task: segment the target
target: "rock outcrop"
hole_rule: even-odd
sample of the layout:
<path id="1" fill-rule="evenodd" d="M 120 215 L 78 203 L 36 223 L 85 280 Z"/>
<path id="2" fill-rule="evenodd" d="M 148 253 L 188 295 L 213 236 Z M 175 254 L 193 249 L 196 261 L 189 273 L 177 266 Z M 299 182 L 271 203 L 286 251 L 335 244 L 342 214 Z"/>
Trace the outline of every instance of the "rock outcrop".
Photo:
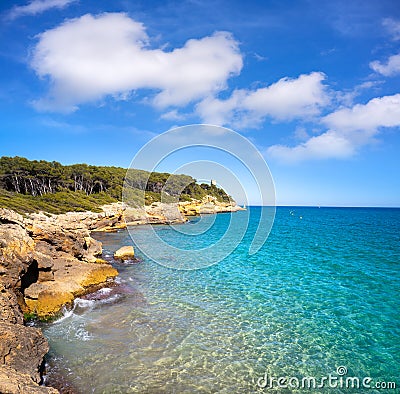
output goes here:
<path id="1" fill-rule="evenodd" d="M 0 277 L 6 288 L 14 288 L 23 286 L 24 275 L 27 271 L 32 261 L 34 250 L 34 241 L 28 234 L 22 223 L 23 217 L 17 214 L 13 211 L 5 209 L 0 209 Z"/>
<path id="2" fill-rule="evenodd" d="M 67 253 L 80 260 L 91 262 L 96 262 L 96 256 L 102 255 L 102 248 L 101 243 L 90 237 L 90 233 L 88 225 L 90 222 L 89 218 L 94 214 L 90 212 L 86 213 L 69 213 L 61 215 L 55 215 L 47 216 L 43 214 L 32 214 L 25 221 L 26 228 L 30 235 L 36 242 L 43 241 L 57 251 L 62 251 Z"/>
<path id="3" fill-rule="evenodd" d="M 110 264 L 98 258 L 102 252 L 102 244 L 91 237 L 88 225 L 95 221 L 92 213 L 82 214 L 51 215 L 36 214 L 25 217 L 7 209 L 0 209 L 0 393 L 57 393 L 54 389 L 40 386 L 44 357 L 49 349 L 48 343 L 39 329 L 24 325 L 23 312 L 43 318 L 55 316 L 65 304 L 72 303 L 73 299 L 105 284 L 119 273 Z"/>
<path id="4" fill-rule="evenodd" d="M 74 298 L 88 292 L 92 287 L 102 285 L 119 273 L 108 263 L 98 258 L 102 252 L 102 244 L 91 237 L 88 227 L 94 219 L 92 212 L 85 215 L 78 213 L 59 215 L 32 214 L 25 218 L 8 209 L 0 209 L 0 278 L 5 287 L 13 290 L 23 311 L 45 319 L 58 313 L 62 306 L 72 302 Z"/>
<path id="5" fill-rule="evenodd" d="M 29 375 L 34 382 L 41 383 L 40 369 L 43 361 L 43 356 L 48 352 L 49 348 L 47 341 L 44 337 L 39 329 L 18 324 L 2 322 L 0 326 L 0 358 L 3 360 L 2 363 L 24 374 Z"/>
<path id="6" fill-rule="evenodd" d="M 45 318 L 53 316 L 59 312 L 63 306 L 71 304 L 75 298 L 85 294 L 96 286 L 100 286 L 105 283 L 111 278 L 115 277 L 118 273 L 115 269 L 108 264 L 100 263 L 83 263 L 66 255 L 61 255 L 54 259 L 54 264 L 52 268 L 54 271 L 54 280 L 39 281 L 34 283 L 27 288 L 24 293 L 24 300 L 28 311 L 40 318 Z"/>
<path id="7" fill-rule="evenodd" d="M 129 225 L 158 224 L 170 224 L 183 223 L 187 221 L 186 216 L 198 215 L 204 213 L 234 212 L 243 209 L 234 203 L 219 202 L 215 197 L 207 196 L 200 200 L 193 199 L 188 202 L 171 203 L 155 202 L 145 207 L 133 207 L 121 202 L 113 203 L 102 206 L 102 212 L 98 213 L 90 212 L 71 212 L 59 215 L 54 215 L 39 213 L 28 215 L 29 219 L 23 222 L 29 225 L 35 238 L 53 236 L 56 242 L 56 246 L 80 259 L 94 260 L 99 247 L 91 241 L 85 245 L 82 240 L 89 237 L 89 231 L 114 231 L 125 228 Z M 77 230 L 86 234 L 83 238 L 76 239 L 74 234 Z M 81 256 L 82 248 L 86 251 Z M 64 234 L 59 232 L 62 227 Z M 70 241 L 75 239 L 75 243 Z"/>
<path id="8" fill-rule="evenodd" d="M 150 205 L 143 208 L 131 207 L 123 203 L 113 203 L 103 207 L 103 212 L 99 214 L 86 215 L 85 221 L 88 223 L 88 229 L 96 231 L 112 231 L 134 225 L 153 224 L 175 224 L 187 222 L 186 216 L 194 216 L 202 214 L 214 214 L 226 212 L 234 212 L 245 209 L 237 205 L 235 201 L 229 202 L 221 202 L 212 196 L 206 196 L 201 200 L 193 199 L 187 202 L 171 203 L 155 202 Z M 85 216 L 84 212 L 77 215 Z"/>
<path id="9" fill-rule="evenodd" d="M 144 208 L 135 208 L 122 204 L 122 218 L 127 225 L 157 224 L 172 224 L 183 223 L 188 221 L 179 209 L 178 203 L 169 203 L 155 202 Z"/>
<path id="10" fill-rule="evenodd" d="M 239 211 L 244 209 L 237 205 L 235 201 L 229 202 L 222 202 L 218 201 L 215 197 L 211 196 L 205 196 L 202 200 L 198 200 L 192 199 L 191 201 L 183 202 L 179 202 L 179 209 L 182 214 L 186 216 L 196 216 L 202 214 L 214 214 L 228 212 L 234 212 Z"/>

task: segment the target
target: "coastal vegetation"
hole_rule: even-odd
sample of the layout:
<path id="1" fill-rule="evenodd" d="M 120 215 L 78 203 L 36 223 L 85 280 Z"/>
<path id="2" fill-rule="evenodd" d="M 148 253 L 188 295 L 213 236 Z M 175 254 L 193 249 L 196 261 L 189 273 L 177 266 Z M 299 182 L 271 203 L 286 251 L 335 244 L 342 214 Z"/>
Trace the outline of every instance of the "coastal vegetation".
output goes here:
<path id="1" fill-rule="evenodd" d="M 17 157 L 0 157 L 0 207 L 10 208 L 20 213 L 40 211 L 59 214 L 71 211 L 89 211 L 97 212 L 101 211 L 100 206 L 114 202 L 121 201 L 124 184 L 129 188 L 129 200 L 135 202 L 139 205 L 144 196 L 146 205 L 163 200 L 164 202 L 200 200 L 207 195 L 214 196 L 219 202 L 229 202 L 229 197 L 224 190 L 214 185 L 198 184 L 192 176 L 153 172 L 136 169 L 127 169 L 119 167 L 96 166 L 84 164 L 64 165 L 55 161 L 50 162 L 42 160 L 38 161 Z"/>

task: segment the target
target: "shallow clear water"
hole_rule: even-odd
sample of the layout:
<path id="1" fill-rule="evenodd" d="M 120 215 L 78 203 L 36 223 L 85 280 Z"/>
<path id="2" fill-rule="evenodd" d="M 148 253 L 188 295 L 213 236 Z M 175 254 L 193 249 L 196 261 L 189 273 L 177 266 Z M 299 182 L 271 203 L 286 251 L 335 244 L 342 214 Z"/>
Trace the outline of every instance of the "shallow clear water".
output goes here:
<path id="1" fill-rule="evenodd" d="M 345 366 L 348 370 L 344 377 L 371 377 L 374 381 L 396 381 L 400 386 L 400 209 L 304 208 L 283 208 L 277 208 L 274 226 L 265 245 L 256 255 L 248 256 L 248 247 L 255 229 L 261 208 L 251 208 L 250 227 L 243 241 L 230 256 L 218 264 L 202 270 L 178 271 L 153 263 L 137 252 L 142 261 L 135 264 L 115 263 L 120 273 L 120 286 L 86 300 L 78 300 L 74 310 L 60 321 L 43 327 L 51 348 L 49 363 L 54 366 L 51 374 L 63 375 L 81 393 L 200 393 L 305 392 L 295 388 L 261 388 L 265 371 L 270 376 L 301 377 L 310 376 L 319 378 L 337 373 L 337 366 Z M 95 235 L 103 244 L 106 258 L 122 245 L 131 243 L 128 232 Z M 325 393 L 380 392 L 376 390 L 336 388 L 310 390 Z M 231 214 L 220 214 L 214 218 L 222 229 Z M 172 238 L 172 229 L 159 225 L 156 230 Z M 144 226 L 135 228 L 144 238 L 149 229 Z M 233 215 L 246 215 L 244 211 Z"/>

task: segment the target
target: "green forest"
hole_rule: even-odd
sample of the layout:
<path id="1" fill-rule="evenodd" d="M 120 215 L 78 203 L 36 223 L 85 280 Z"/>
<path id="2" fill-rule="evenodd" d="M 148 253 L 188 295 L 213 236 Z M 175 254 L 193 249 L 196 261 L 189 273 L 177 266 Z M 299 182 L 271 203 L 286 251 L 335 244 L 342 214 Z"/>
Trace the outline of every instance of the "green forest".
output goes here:
<path id="1" fill-rule="evenodd" d="M 30 160 L 20 157 L 0 157 L 0 206 L 13 209 L 21 213 L 42 211 L 52 213 L 64 213 L 70 211 L 100 211 L 100 206 L 108 203 L 122 201 L 122 191 L 132 205 L 142 205 L 143 201 L 147 205 L 157 201 L 169 202 L 178 201 L 187 201 L 192 198 L 200 199 L 206 195 L 212 195 L 220 201 L 229 201 L 229 197 L 224 190 L 213 185 L 203 184 L 198 184 L 195 179 L 187 175 L 179 175 L 155 172 L 150 173 L 142 170 L 108 166 L 96 166 L 84 164 L 63 165 L 56 161 Z"/>

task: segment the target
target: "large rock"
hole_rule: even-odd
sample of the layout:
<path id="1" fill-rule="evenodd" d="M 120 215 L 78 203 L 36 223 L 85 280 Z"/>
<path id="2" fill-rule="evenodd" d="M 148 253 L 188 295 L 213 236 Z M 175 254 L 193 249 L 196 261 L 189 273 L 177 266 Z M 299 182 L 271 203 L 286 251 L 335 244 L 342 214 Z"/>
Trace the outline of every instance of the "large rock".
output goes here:
<path id="1" fill-rule="evenodd" d="M 35 282 L 25 289 L 24 293 L 26 306 L 28 311 L 35 314 L 40 318 L 47 318 L 58 314 L 64 305 L 71 304 L 75 298 L 87 293 L 93 288 L 100 287 L 119 274 L 108 262 L 100 263 L 88 263 L 80 261 L 64 252 L 59 252 L 51 249 L 47 251 L 53 255 L 53 266 L 54 280 L 48 281 Z M 38 246 L 43 248 L 43 243 Z"/>
<path id="2" fill-rule="evenodd" d="M 169 203 L 155 202 L 149 206 L 138 208 L 126 206 L 123 212 L 123 218 L 127 225 L 156 224 L 163 224 L 182 223 L 186 222 L 186 219 L 179 209 L 177 203 Z"/>
<path id="3" fill-rule="evenodd" d="M 44 355 L 48 352 L 49 348 L 47 341 L 44 337 L 39 329 L 18 324 L 6 323 L 0 323 L 0 364 L 8 366 L 24 374 L 29 375 L 34 382 L 39 383 L 41 380 L 40 371 L 43 361 Z"/>
<path id="4" fill-rule="evenodd" d="M 84 247 L 83 258 L 84 260 L 90 262 L 95 262 L 97 261 L 97 257 L 102 255 L 102 243 L 89 236 L 85 237 L 84 238 L 84 242 L 83 249 Z"/>
<path id="5" fill-rule="evenodd" d="M 55 394 L 60 393 L 56 389 L 49 387 L 40 386 L 31 379 L 30 375 L 18 371 L 8 366 L 4 365 L 0 367 L 0 393 L 5 394 Z"/>
<path id="6" fill-rule="evenodd" d="M 27 271 L 33 259 L 32 258 L 34 250 L 34 242 L 25 229 L 19 224 L 7 222 L 6 223 L 2 222 L 0 226 L 0 276 L 1 280 L 7 288 L 19 287 L 21 284 L 21 278 Z"/>
<path id="7" fill-rule="evenodd" d="M 125 210 L 124 211 L 124 219 L 127 225 L 139 225 L 146 224 L 147 222 L 147 217 L 145 209 L 141 208 L 136 208 L 128 206 L 127 206 Z"/>
<path id="8" fill-rule="evenodd" d="M 134 258 L 134 250 L 133 246 L 124 246 L 120 248 L 114 253 L 114 258 L 117 259 L 122 260 L 126 260 Z"/>
<path id="9" fill-rule="evenodd" d="M 34 258 L 35 262 L 36 260 L 38 272 L 37 274 L 38 276 L 37 280 L 38 282 L 42 282 L 52 280 L 54 280 L 54 264 L 53 257 L 49 255 L 36 250 L 35 249 Z M 37 250 L 37 245 L 36 244 L 36 248 Z"/>
<path id="10" fill-rule="evenodd" d="M 58 218 L 52 220 L 48 218 L 41 221 L 33 221 L 29 223 L 27 228 L 32 238 L 36 241 L 45 241 L 50 245 L 54 246 L 56 250 L 66 252 L 79 259 L 90 262 L 94 262 L 97 256 L 101 255 L 102 253 L 101 243 L 90 237 L 89 230 L 79 222 L 76 222 L 71 216 L 71 220 L 67 220 L 68 216 L 64 216 L 62 219 Z"/>
<path id="11" fill-rule="evenodd" d="M 185 217 L 183 216 L 178 207 L 178 203 L 166 203 L 156 202 L 147 207 L 146 208 L 147 223 L 161 223 L 165 224 L 182 223 L 186 221 Z"/>
<path id="12" fill-rule="evenodd" d="M 38 264 L 35 258 L 35 243 L 26 230 L 23 217 L 10 210 L 0 209 L 0 340 L 0 392 L 13 394 L 20 393 L 58 393 L 55 389 L 41 387 L 37 384 L 41 381 L 41 367 L 43 363 L 43 358 L 49 349 L 47 341 L 39 329 L 24 326 L 20 305 L 23 301 L 23 290 L 38 279 Z"/>

